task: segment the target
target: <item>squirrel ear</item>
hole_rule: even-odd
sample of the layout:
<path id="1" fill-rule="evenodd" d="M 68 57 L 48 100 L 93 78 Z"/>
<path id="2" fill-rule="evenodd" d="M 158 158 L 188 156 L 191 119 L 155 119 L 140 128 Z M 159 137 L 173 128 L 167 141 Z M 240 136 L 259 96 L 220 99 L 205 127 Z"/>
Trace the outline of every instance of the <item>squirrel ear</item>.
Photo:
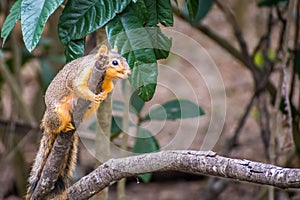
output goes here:
<path id="1" fill-rule="evenodd" d="M 103 54 L 107 55 L 108 54 L 108 50 L 107 46 L 103 44 L 103 46 L 102 44 L 98 50 L 98 54 Z"/>

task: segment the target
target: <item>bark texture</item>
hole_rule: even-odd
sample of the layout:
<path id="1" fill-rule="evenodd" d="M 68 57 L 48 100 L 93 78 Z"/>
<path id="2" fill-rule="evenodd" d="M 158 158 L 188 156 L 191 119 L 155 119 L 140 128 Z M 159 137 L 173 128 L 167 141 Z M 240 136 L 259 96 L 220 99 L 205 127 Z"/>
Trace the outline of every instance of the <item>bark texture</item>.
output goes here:
<path id="1" fill-rule="evenodd" d="M 174 170 L 199 174 L 210 175 L 249 182 L 273 186 L 281 188 L 300 188 L 300 169 L 284 168 L 272 165 L 241 159 L 234 159 L 220 156 L 211 151 L 162 151 L 157 153 L 152 153 L 116 159 L 111 159 L 80 180 L 68 189 L 68 199 L 87 199 L 108 186 L 113 182 L 125 177 L 136 176 L 143 173 L 158 171 L 165 171 Z"/>

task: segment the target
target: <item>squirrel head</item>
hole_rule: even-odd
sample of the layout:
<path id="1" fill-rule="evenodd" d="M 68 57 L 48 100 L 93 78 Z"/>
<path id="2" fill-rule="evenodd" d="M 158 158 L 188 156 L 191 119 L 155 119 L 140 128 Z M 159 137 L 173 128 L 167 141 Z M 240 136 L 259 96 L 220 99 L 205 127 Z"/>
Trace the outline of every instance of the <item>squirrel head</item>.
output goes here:
<path id="1" fill-rule="evenodd" d="M 107 59 L 105 63 L 106 67 L 106 76 L 113 79 L 114 78 L 120 78 L 124 79 L 129 77 L 128 76 L 132 73 L 131 72 L 130 68 L 125 58 L 120 55 L 117 51 L 117 47 L 116 46 L 110 51 L 109 51 L 107 46 L 102 44 L 98 50 L 98 56 L 107 56 Z"/>
<path id="2" fill-rule="evenodd" d="M 130 68 L 125 58 L 121 56 L 121 55 L 114 52 L 110 52 L 109 56 L 108 63 L 106 71 L 106 76 L 108 76 L 111 78 L 120 78 L 124 79 L 129 77 L 128 76 L 132 73 L 131 72 Z"/>
<path id="3" fill-rule="evenodd" d="M 107 46 L 103 44 L 100 47 L 98 50 L 96 57 L 99 61 L 99 57 L 102 62 L 105 66 L 106 64 L 106 76 L 113 79 L 116 78 L 120 78 L 124 79 L 129 77 L 128 76 L 132 73 L 131 72 L 130 68 L 125 58 L 120 55 L 117 50 L 117 48 L 115 45 L 114 49 L 113 49 L 109 51 Z"/>

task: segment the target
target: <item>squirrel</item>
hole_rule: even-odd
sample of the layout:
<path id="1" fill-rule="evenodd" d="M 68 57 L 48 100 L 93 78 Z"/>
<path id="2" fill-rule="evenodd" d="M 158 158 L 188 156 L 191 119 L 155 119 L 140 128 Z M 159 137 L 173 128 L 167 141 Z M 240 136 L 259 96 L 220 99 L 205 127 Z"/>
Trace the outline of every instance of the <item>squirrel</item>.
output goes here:
<path id="1" fill-rule="evenodd" d="M 27 200 L 31 198 L 33 192 L 39 180 L 45 164 L 49 155 L 52 150 L 54 142 L 58 134 L 62 134 L 67 132 L 76 130 L 72 121 L 72 113 L 74 106 L 79 98 L 91 101 L 91 105 L 84 115 L 83 120 L 89 117 L 93 112 L 97 110 L 101 102 L 106 99 L 107 95 L 111 92 L 114 87 L 113 79 L 119 78 L 123 79 L 128 78 L 131 72 L 128 64 L 125 58 L 124 58 L 114 50 L 109 51 L 107 45 L 101 45 L 96 55 L 88 55 L 77 59 L 65 65 L 54 78 L 48 87 L 45 94 L 45 99 L 46 109 L 41 122 L 41 129 L 43 132 L 39 149 L 32 168 L 29 179 L 29 185 L 26 196 Z M 65 199 L 69 180 L 72 176 L 76 164 L 77 156 L 78 135 L 74 133 L 72 144 L 69 149 L 59 174 L 59 178 L 55 184 L 55 188 L 51 191 L 51 195 L 54 195 L 60 199 Z M 101 92 L 98 94 L 94 94 L 88 87 L 88 83 L 94 64 L 100 56 L 107 59 L 99 63 L 106 67 L 106 69 L 103 81 L 101 87 Z"/>

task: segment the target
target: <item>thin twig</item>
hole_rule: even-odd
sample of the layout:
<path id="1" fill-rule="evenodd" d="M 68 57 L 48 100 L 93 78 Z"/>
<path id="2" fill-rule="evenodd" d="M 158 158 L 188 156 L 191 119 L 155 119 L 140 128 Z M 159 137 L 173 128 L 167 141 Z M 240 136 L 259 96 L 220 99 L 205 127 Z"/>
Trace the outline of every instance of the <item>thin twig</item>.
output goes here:
<path id="1" fill-rule="evenodd" d="M 292 14 L 294 6 L 296 1 L 294 0 L 290 0 L 292 1 L 289 1 L 288 13 L 286 23 L 286 28 L 282 37 L 281 35 L 283 41 L 282 46 L 282 58 L 281 71 L 279 79 L 279 83 L 277 91 L 276 99 L 274 107 L 274 111 L 272 119 L 273 124 L 272 129 L 271 141 L 274 145 L 270 145 L 270 153 L 271 163 L 275 164 L 275 158 L 276 156 L 274 146 L 275 140 L 278 136 L 278 124 L 280 121 L 279 117 L 280 103 L 282 99 L 282 94 L 284 99 L 285 109 L 287 113 L 286 123 L 286 127 L 288 127 L 284 129 L 287 130 L 285 138 L 290 138 L 290 142 L 293 141 L 293 133 L 291 106 L 289 95 L 288 80 L 287 73 L 286 69 L 288 65 L 289 56 L 288 51 L 288 47 L 289 35 L 292 23 Z"/>
<path id="2" fill-rule="evenodd" d="M 287 113 L 286 125 L 286 137 L 291 139 L 288 141 L 292 143 L 293 139 L 293 123 L 292 125 L 293 118 L 291 108 L 291 104 L 289 96 L 289 85 L 288 74 L 287 69 L 289 61 L 288 47 L 289 35 L 292 26 L 293 16 L 293 11 L 296 4 L 296 0 L 290 0 L 289 3 L 287 19 L 287 25 L 285 38 L 284 45 L 284 49 L 285 53 L 283 62 L 282 66 L 283 72 L 283 77 L 282 90 L 285 102 L 285 109 Z"/>
<path id="3" fill-rule="evenodd" d="M 16 126 L 21 128 L 22 129 L 30 129 L 39 130 L 39 125 L 36 123 L 32 123 L 21 120 L 14 120 L 6 119 L 2 117 L 0 117 L 0 124 L 4 126 L 6 126 L 12 123 Z"/>
<path id="4" fill-rule="evenodd" d="M 270 160 L 270 156 L 268 151 L 269 149 L 270 137 L 271 133 L 270 128 L 270 115 L 269 111 L 267 107 L 267 101 L 266 97 L 267 97 L 265 93 L 262 93 L 257 99 L 257 103 L 256 103 L 259 113 L 259 117 L 258 121 L 260 129 L 262 139 L 267 160 L 269 161 Z"/>
<path id="5" fill-rule="evenodd" d="M 248 64 L 247 65 L 254 76 L 254 78 L 259 78 L 255 76 L 259 73 L 257 68 L 255 66 L 251 57 L 249 53 L 248 47 L 241 30 L 238 24 L 234 15 L 228 6 L 224 5 L 224 3 L 218 0 L 215 1 L 216 4 L 224 14 L 226 16 L 227 20 L 231 25 L 234 32 L 234 34 L 239 44 L 241 51 L 241 53 L 244 59 Z"/>
<path id="6" fill-rule="evenodd" d="M 296 22 L 295 22 L 296 24 L 295 39 L 295 43 L 294 45 L 296 50 L 297 48 L 297 51 L 300 51 L 300 39 L 299 41 L 300 37 L 299 38 L 300 31 L 300 27 L 299 29 L 300 23 L 300 1 L 297 1 L 296 14 L 297 12 Z M 298 112 L 300 112 L 300 92 L 298 95 Z M 298 125 L 299 123 L 300 117 L 298 117 Z M 299 80 L 300 78 L 300 73 L 298 76 Z M 295 75 L 296 77 L 296 74 Z"/>
<path id="7" fill-rule="evenodd" d="M 239 134 L 240 134 L 243 127 L 253 105 L 254 101 L 257 96 L 257 94 L 255 91 L 247 105 L 243 114 L 240 119 L 239 118 L 238 124 L 235 130 L 234 131 L 233 135 L 227 143 L 226 147 L 225 148 L 224 155 L 228 156 L 233 149 L 236 144 L 236 142 L 238 138 Z"/>
<path id="8" fill-rule="evenodd" d="M 298 0 L 295 8 L 296 12 L 295 27 L 295 34 L 293 46 L 294 52 L 294 59 L 296 59 L 296 52 L 298 52 L 300 47 L 299 41 L 299 32 L 300 14 L 299 15 L 300 7 L 300 3 Z M 295 64 L 293 64 L 293 66 L 291 70 L 291 75 L 292 77 L 290 90 L 289 99 L 292 100 L 294 94 L 295 82 L 297 77 L 296 68 Z"/>
<path id="9" fill-rule="evenodd" d="M 16 99 L 19 104 L 21 109 L 21 113 L 23 114 L 25 119 L 31 123 L 37 122 L 36 121 L 34 117 L 28 108 L 28 106 L 26 106 L 24 102 L 21 94 L 21 90 L 17 84 L 17 83 L 13 77 L 13 75 L 9 72 L 8 68 L 5 63 L 3 56 L 0 56 L 0 71 L 2 75 L 3 78 L 10 87 L 12 91 L 12 92 L 16 98 Z"/>
<path id="10" fill-rule="evenodd" d="M 224 38 L 215 32 L 207 26 L 203 24 L 198 24 L 194 27 L 198 30 L 204 34 L 215 42 L 224 49 L 235 58 L 242 63 L 247 67 L 249 67 L 243 57 L 241 53 L 232 45 Z M 187 22 L 187 20 L 185 16 L 181 14 L 179 10 L 178 9 L 173 7 L 173 11 L 175 15 L 184 20 Z"/>

